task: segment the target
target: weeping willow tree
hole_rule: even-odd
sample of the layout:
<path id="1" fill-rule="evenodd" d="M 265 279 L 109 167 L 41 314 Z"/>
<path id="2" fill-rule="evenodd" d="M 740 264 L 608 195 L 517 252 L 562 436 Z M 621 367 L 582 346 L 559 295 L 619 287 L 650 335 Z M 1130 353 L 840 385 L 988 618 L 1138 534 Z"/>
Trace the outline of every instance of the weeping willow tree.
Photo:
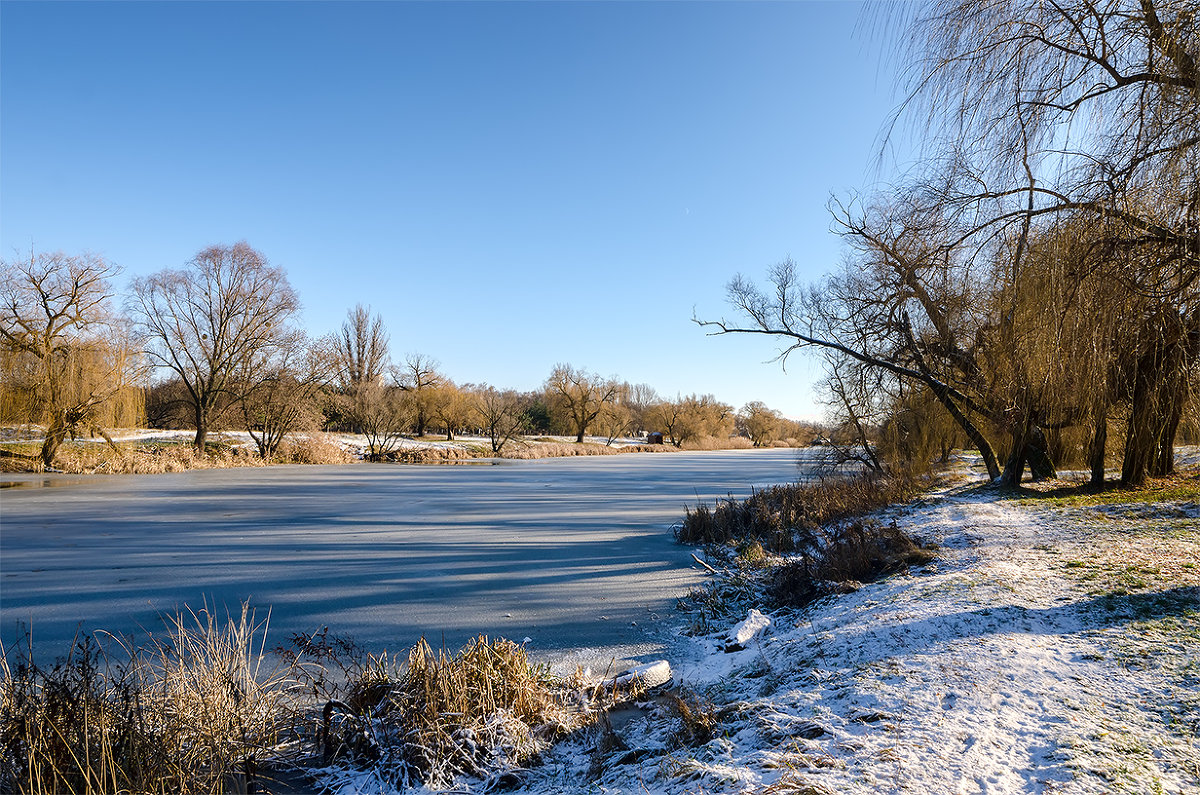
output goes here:
<path id="1" fill-rule="evenodd" d="M 45 467 L 52 467 L 64 438 L 84 430 L 112 442 L 104 427 L 139 425 L 144 408 L 143 394 L 138 382 L 141 360 L 121 319 L 111 311 L 112 290 L 109 281 L 118 269 L 96 255 L 71 256 L 58 252 L 46 254 L 31 253 L 27 260 L 0 262 L 0 364 L 4 378 L 0 384 L 0 408 L 6 421 L 27 422 L 45 425 L 45 435 L 39 458 Z"/>
<path id="2" fill-rule="evenodd" d="M 1195 0 L 934 0 L 880 7 L 904 28 L 906 96 L 895 118 L 915 122 L 923 144 L 921 161 L 902 185 L 865 198 L 833 203 L 834 226 L 847 242 L 852 267 L 807 292 L 788 261 L 771 270 L 766 290 L 738 276 L 728 290 L 739 319 L 706 323 L 718 333 L 758 333 L 782 338 L 782 356 L 803 347 L 818 347 L 855 366 L 882 371 L 932 395 L 983 457 L 991 478 L 1015 486 L 1027 466 L 1035 478 L 1053 476 L 1052 440 L 1068 429 L 1091 428 L 1089 460 L 1102 479 L 1110 419 L 1123 419 L 1122 481 L 1128 485 L 1171 472 L 1174 439 L 1187 407 L 1200 356 L 1200 31 Z"/>
<path id="3" fill-rule="evenodd" d="M 1071 311 L 1085 320 L 1072 329 L 1039 316 L 1033 326 L 1005 320 L 997 332 L 1008 333 L 1020 360 L 1046 359 L 1038 372 L 1018 367 L 1011 374 L 1019 395 L 1057 389 L 1060 417 L 1026 417 L 1032 433 L 1069 422 L 1068 409 L 1098 429 L 1092 443 L 1095 474 L 1108 410 L 1119 407 L 1125 418 L 1121 481 L 1131 485 L 1172 470 L 1174 437 L 1186 406 L 1200 349 L 1200 28 L 1195 0 L 1060 0 L 1056 2 L 996 2 L 992 0 L 940 0 L 917 7 L 908 36 L 911 92 L 901 114 L 926 115 L 928 155 L 946 177 L 936 198 L 965 230 L 961 241 L 987 249 L 990 241 L 1007 238 L 1007 284 L 1059 300 L 1075 291 L 1095 304 L 1092 311 Z M 1040 340 L 1040 355 L 1021 336 L 1028 327 L 1049 333 L 1056 346 Z M 1065 267 L 1037 260 L 1038 237 L 1064 252 L 1043 251 Z M 1091 367 L 1074 367 L 1067 354 L 1091 353 Z M 1030 268 L 1051 277 L 1040 281 L 1023 273 Z M 1083 392 L 1084 402 L 1065 398 Z"/>

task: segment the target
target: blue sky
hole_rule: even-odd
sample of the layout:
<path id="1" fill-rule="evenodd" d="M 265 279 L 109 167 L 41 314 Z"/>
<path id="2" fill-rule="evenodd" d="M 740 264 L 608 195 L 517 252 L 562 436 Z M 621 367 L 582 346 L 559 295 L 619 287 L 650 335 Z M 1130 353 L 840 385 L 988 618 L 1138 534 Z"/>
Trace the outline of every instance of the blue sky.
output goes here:
<path id="1" fill-rule="evenodd" d="M 882 43 L 858 31 L 858 3 L 501 3 L 21 3 L 0 3 L 0 254 L 7 258 L 30 249 L 98 252 L 122 266 L 126 277 L 179 266 L 207 245 L 246 240 L 287 271 L 304 304 L 303 324 L 314 334 L 335 330 L 355 303 L 369 304 L 388 325 L 396 358 L 413 351 L 431 355 L 456 381 L 535 389 L 558 361 L 651 385 L 667 396 L 707 391 L 736 406 L 757 398 L 795 418 L 819 415 L 811 385 L 818 369 L 795 357 L 783 374 L 766 338 L 709 338 L 690 318 L 728 315 L 723 287 L 736 272 L 758 275 L 790 255 L 814 278 L 838 264 L 841 244 L 828 230 L 827 198 L 884 178 L 874 159 L 877 136 L 895 100 Z"/>

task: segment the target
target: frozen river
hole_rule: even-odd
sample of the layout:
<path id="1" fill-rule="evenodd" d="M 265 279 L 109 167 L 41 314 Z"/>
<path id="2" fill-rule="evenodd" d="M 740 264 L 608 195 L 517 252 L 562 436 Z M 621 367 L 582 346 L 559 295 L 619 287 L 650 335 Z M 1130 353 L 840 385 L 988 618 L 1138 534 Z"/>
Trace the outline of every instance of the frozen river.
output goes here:
<path id="1" fill-rule="evenodd" d="M 231 469 L 144 476 L 0 476 L 13 486 L 0 492 L 0 640 L 11 645 L 19 622 L 31 623 L 38 653 L 64 653 L 78 629 L 142 634 L 161 630 L 160 616 L 186 606 L 236 606 L 249 599 L 261 617 L 271 608 L 269 645 L 283 644 L 293 631 L 314 631 L 327 624 L 334 633 L 351 636 L 371 650 L 404 651 L 421 636 L 455 649 L 475 633 L 529 640 L 532 654 L 547 660 L 588 648 L 629 658 L 654 653 L 659 642 L 648 629 L 702 578 L 691 568 L 690 549 L 674 544 L 670 526 L 682 518 L 684 506 L 730 494 L 745 495 L 753 487 L 798 479 L 795 450 L 757 450 L 567 458 L 451 466 L 357 465 Z"/>

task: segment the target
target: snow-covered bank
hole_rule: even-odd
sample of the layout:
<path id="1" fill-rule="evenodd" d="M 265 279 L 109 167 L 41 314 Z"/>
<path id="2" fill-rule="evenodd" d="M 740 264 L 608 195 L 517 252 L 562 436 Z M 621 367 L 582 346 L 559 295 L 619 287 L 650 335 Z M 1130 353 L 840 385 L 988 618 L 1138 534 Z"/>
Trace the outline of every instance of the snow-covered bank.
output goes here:
<path id="1" fill-rule="evenodd" d="M 793 612 L 775 612 L 769 632 L 741 652 L 725 653 L 728 629 L 681 644 L 676 680 L 698 695 L 691 705 L 715 718 L 714 738 L 700 744 L 685 731 L 678 704 L 659 701 L 616 730 L 616 740 L 599 731 L 558 747 L 526 783 L 527 792 L 687 793 L 691 792 L 852 793 L 1018 793 L 1199 792 L 1200 788 L 1200 527 L 1194 503 L 1069 506 L 1053 501 L 1003 500 L 991 491 L 960 487 L 896 514 L 910 533 L 942 547 L 937 562 Z"/>

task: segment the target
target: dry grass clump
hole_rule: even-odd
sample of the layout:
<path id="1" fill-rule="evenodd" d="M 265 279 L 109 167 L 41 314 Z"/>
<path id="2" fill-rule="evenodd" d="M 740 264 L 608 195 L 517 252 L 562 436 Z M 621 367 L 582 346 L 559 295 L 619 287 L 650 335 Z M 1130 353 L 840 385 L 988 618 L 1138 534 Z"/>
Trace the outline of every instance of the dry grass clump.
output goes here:
<path id="1" fill-rule="evenodd" d="M 289 702 L 287 697 L 288 671 L 268 664 L 265 649 L 267 622 L 255 623 L 253 612 L 244 604 L 239 618 L 219 621 L 211 610 L 171 618 L 167 640 L 156 642 L 151 656 L 154 690 L 164 714 L 186 717 L 174 735 L 179 755 L 193 758 L 197 767 L 207 774 L 206 790 L 221 789 L 225 778 L 237 772 L 252 778 L 256 759 L 277 745 Z"/>
<path id="2" fill-rule="evenodd" d="M 277 671 L 264 670 L 261 638 L 265 637 L 266 622 L 258 623 L 244 605 L 240 618 L 218 621 L 208 610 L 174 618 L 165 637 L 154 641 L 150 649 L 134 649 L 117 642 L 111 653 L 86 635 L 76 641 L 67 657 L 48 669 L 37 665 L 27 637 L 22 648 L 4 650 L 0 663 L 0 791 L 26 793 L 127 793 L 222 792 L 254 779 L 256 762 L 275 745 L 283 707 L 284 679 Z"/>
<path id="3" fill-rule="evenodd" d="M 66 442 L 59 448 L 55 469 L 71 474 L 156 474 L 206 468 L 223 468 L 265 465 L 254 450 L 220 443 L 210 443 L 204 456 L 198 455 L 191 443 L 157 442 L 119 442 L 114 446 L 98 442 Z M 6 459 L 9 464 L 18 463 L 14 471 L 37 472 L 45 471 L 40 459 L 35 457 L 40 445 L 27 445 L 31 450 L 16 450 L 12 444 L 4 447 L 20 454 L 32 454 L 34 458 Z"/>
<path id="4" fill-rule="evenodd" d="M 287 463 L 315 465 L 324 465 L 348 463 L 356 459 L 341 445 L 334 441 L 328 435 L 315 433 L 284 440 L 279 451 L 280 460 Z"/>
<path id="5" fill-rule="evenodd" d="M 559 682 L 529 662 L 523 647 L 506 640 L 490 641 L 480 635 L 455 655 L 433 651 L 424 639 L 410 650 L 405 669 L 398 675 L 387 673 L 381 665 L 371 675 L 361 676 L 351 688 L 345 701 L 330 701 L 325 710 L 326 762 L 370 765 L 381 779 L 399 788 L 423 785 L 432 789 L 450 786 L 456 778 L 464 775 L 497 778 L 521 766 L 546 749 L 552 741 L 580 724 L 580 715 L 567 709 Z"/>
<path id="6" fill-rule="evenodd" d="M 766 550 L 776 553 L 792 552 L 814 542 L 813 532 L 825 524 L 859 516 L 911 498 L 917 491 L 917 481 L 902 475 L 880 475 L 864 474 L 856 477 L 824 479 L 815 483 L 779 485 L 756 491 L 745 500 L 731 499 L 719 501 L 713 508 L 702 503 L 694 509 L 686 509 L 684 521 L 676 530 L 676 537 L 681 543 L 708 545 L 741 545 L 755 540 Z"/>
<path id="7" fill-rule="evenodd" d="M 680 449 L 687 451 L 708 451 L 719 450 L 750 449 L 754 448 L 754 444 L 749 439 L 739 436 L 720 437 L 708 436 L 702 436 L 690 439 L 681 443 Z"/>
<path id="8" fill-rule="evenodd" d="M 491 452 L 477 446 L 460 447 L 456 446 L 439 446 L 437 447 L 415 447 L 398 449 L 370 459 L 379 462 L 388 462 L 418 464 L 437 463 L 443 463 L 476 459 L 491 456 Z"/>
<path id="9" fill-rule="evenodd" d="M 159 441 L 119 442 L 114 445 L 90 441 L 67 441 L 59 448 L 55 469 L 70 474 L 156 474 L 202 469 L 264 466 L 271 463 L 318 464 L 337 464 L 349 462 L 353 458 L 343 448 L 323 435 L 315 434 L 286 440 L 273 460 L 264 461 L 252 446 L 213 442 L 207 443 L 205 455 L 199 455 L 190 441 L 168 442 Z M 40 443 L 5 443 L 2 448 L 26 457 L 18 458 L 0 458 L 4 471 L 39 472 L 45 471 L 38 454 Z"/>
<path id="10" fill-rule="evenodd" d="M 578 443 L 553 441 L 535 441 L 531 443 L 519 444 L 505 447 L 501 457 L 518 460 L 526 460 L 557 457 L 589 456 L 600 455 L 609 455 L 621 453 L 623 449 L 589 442 Z"/>
<path id="11" fill-rule="evenodd" d="M 936 556 L 934 548 L 920 543 L 902 531 L 894 521 L 888 524 L 872 520 L 862 520 L 833 526 L 823 532 L 819 545 L 803 553 L 800 558 L 776 567 L 771 573 L 766 593 L 780 605 L 803 606 L 823 596 L 856 588 L 859 584 L 871 581 L 914 565 L 925 564 Z"/>
<path id="12" fill-rule="evenodd" d="M 698 747 L 706 744 L 714 738 L 720 725 L 720 719 L 716 708 L 712 703 L 689 691 L 681 690 L 678 694 L 670 693 L 666 694 L 671 711 L 678 716 L 679 724 L 670 737 L 670 745 L 676 748 L 683 747 Z"/>
<path id="13" fill-rule="evenodd" d="M 789 771 L 776 782 L 760 790 L 758 795 L 834 795 L 833 791 L 818 783 L 813 783 L 804 779 L 800 774 Z"/>

